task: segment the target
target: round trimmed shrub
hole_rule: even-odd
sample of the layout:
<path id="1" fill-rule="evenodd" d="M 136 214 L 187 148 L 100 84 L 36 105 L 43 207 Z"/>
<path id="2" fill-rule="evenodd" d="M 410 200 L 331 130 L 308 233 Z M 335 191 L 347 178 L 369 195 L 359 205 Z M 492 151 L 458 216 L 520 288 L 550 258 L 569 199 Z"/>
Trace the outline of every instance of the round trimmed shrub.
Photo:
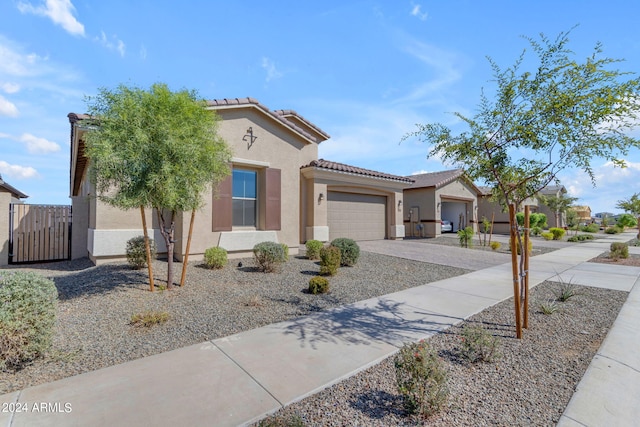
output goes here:
<path id="1" fill-rule="evenodd" d="M 305 244 L 306 250 L 306 254 L 307 258 L 311 260 L 315 260 L 320 258 L 320 250 L 322 249 L 323 245 L 324 244 L 320 241 L 311 239 L 313 240 L 308 240 Z"/>
<path id="2" fill-rule="evenodd" d="M 338 269 L 341 264 L 341 252 L 339 248 L 335 246 L 329 246 L 327 247 L 323 247 L 320 251 L 320 274 L 333 276 L 337 273 Z"/>
<path id="3" fill-rule="evenodd" d="M 272 272 L 276 271 L 285 258 L 283 247 L 278 243 L 267 241 L 256 244 L 253 249 L 254 258 L 259 269 L 264 272 Z"/>
<path id="4" fill-rule="evenodd" d="M 227 252 L 224 248 L 218 247 L 211 247 L 206 250 L 204 254 L 204 260 L 207 267 L 214 269 L 221 269 L 227 264 L 228 260 Z"/>
<path id="5" fill-rule="evenodd" d="M 336 238 L 330 244 L 340 249 L 341 257 L 341 266 L 352 266 L 356 264 L 359 258 L 360 253 L 360 249 L 357 243 L 353 240 L 349 238 Z"/>
<path id="6" fill-rule="evenodd" d="M 283 243 L 279 244 L 281 245 L 283 253 L 283 257 L 282 260 L 283 262 L 287 262 L 289 259 L 289 248 L 287 244 Z"/>
<path id="7" fill-rule="evenodd" d="M 615 242 L 610 244 L 610 258 L 617 260 L 621 258 L 625 259 L 629 257 L 628 244 L 620 242 Z"/>
<path id="8" fill-rule="evenodd" d="M 38 274 L 30 272 L 15 272 L 4 275 L 0 273 L 0 370 L 11 369 L 18 369 L 28 362 L 44 354 L 51 345 L 55 324 L 58 294 L 54 282 Z"/>
<path id="9" fill-rule="evenodd" d="M 311 294 L 326 293 L 329 291 L 329 281 L 325 277 L 319 276 L 313 276 L 309 281 L 309 287 L 308 289 Z"/>
<path id="10" fill-rule="evenodd" d="M 553 227 L 548 230 L 553 234 L 553 240 L 561 240 L 564 235 L 566 231 L 562 228 L 557 227 Z"/>
<path id="11" fill-rule="evenodd" d="M 497 251 L 501 247 L 501 243 L 497 241 L 492 241 L 490 244 L 490 246 L 493 251 Z"/>
<path id="12" fill-rule="evenodd" d="M 127 240 L 126 251 L 127 262 L 135 269 L 140 269 L 147 266 L 145 242 L 144 236 L 137 236 Z M 151 259 L 155 259 L 157 255 L 157 251 L 155 243 L 153 239 L 149 238 L 149 242 L 151 257 Z"/>

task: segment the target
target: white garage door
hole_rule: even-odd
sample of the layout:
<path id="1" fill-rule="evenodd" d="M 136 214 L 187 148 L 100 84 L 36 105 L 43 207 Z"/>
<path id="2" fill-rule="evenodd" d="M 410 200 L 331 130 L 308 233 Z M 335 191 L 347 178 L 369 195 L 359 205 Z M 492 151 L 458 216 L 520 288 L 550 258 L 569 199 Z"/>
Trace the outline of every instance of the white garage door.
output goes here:
<path id="1" fill-rule="evenodd" d="M 328 192 L 328 216 L 329 236 L 331 240 L 338 237 L 347 237 L 356 240 L 377 240 L 386 238 L 386 197 L 360 194 L 335 192 Z"/>

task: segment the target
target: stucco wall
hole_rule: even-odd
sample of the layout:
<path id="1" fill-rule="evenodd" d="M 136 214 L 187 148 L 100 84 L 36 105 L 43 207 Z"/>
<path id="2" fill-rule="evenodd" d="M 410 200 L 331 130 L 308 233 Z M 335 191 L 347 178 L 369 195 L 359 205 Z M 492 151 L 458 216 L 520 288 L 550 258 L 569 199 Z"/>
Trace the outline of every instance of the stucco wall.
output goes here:
<path id="1" fill-rule="evenodd" d="M 11 194 L 0 189 L 0 212 L 4 213 L 0 215 L 0 266 L 4 266 L 8 265 L 9 243 L 9 206 L 11 202 Z"/>

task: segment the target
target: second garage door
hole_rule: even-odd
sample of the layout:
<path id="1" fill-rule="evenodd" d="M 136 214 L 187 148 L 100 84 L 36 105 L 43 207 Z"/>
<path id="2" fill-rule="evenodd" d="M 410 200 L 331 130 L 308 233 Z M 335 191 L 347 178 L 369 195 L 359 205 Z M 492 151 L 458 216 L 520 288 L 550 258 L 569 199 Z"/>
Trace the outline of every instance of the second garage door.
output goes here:
<path id="1" fill-rule="evenodd" d="M 330 191 L 328 194 L 328 218 L 329 234 L 330 240 L 339 237 L 347 237 L 356 240 L 377 240 L 386 238 L 386 196 L 381 196 L 367 195 L 350 193 L 334 192 Z"/>

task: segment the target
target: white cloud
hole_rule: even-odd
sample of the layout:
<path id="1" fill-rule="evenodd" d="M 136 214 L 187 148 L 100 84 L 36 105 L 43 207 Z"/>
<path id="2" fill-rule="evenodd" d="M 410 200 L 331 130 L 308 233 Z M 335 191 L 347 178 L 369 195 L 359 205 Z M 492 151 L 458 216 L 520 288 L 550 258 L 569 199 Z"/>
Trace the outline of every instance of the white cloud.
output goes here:
<path id="1" fill-rule="evenodd" d="M 275 79 L 282 77 L 283 73 L 279 71 L 276 67 L 275 62 L 270 59 L 263 56 L 261 65 L 263 69 L 267 72 L 266 81 L 268 82 Z"/>
<path id="2" fill-rule="evenodd" d="M 10 94 L 17 93 L 20 89 L 20 85 L 15 83 L 5 82 L 0 85 L 0 89 L 6 93 Z"/>
<path id="3" fill-rule="evenodd" d="M 11 102 L 2 96 L 0 94 L 0 116 L 17 117 L 19 114 L 18 108 Z"/>
<path id="4" fill-rule="evenodd" d="M 117 51 L 121 57 L 125 56 L 126 49 L 126 45 L 122 40 L 118 39 L 116 35 L 109 37 L 108 38 L 104 31 L 101 31 L 101 36 L 94 39 L 108 49 L 111 50 Z"/>
<path id="5" fill-rule="evenodd" d="M 38 176 L 38 172 L 32 167 L 28 167 L 10 164 L 4 161 L 0 160 L 0 173 L 5 177 L 20 179 L 25 179 L 34 178 Z"/>
<path id="6" fill-rule="evenodd" d="M 23 77 L 36 75 L 42 71 L 42 62 L 47 60 L 43 58 L 33 53 L 27 54 L 20 52 L 20 48 L 16 46 L 4 37 L 0 36 L 0 75 L 5 74 L 11 76 Z"/>
<path id="7" fill-rule="evenodd" d="M 59 151 L 62 148 L 56 143 L 48 140 L 44 138 L 40 138 L 28 133 L 23 133 L 19 139 L 22 142 L 26 144 L 27 149 L 29 153 L 34 154 L 46 154 Z"/>
<path id="8" fill-rule="evenodd" d="M 627 167 L 623 168 L 617 167 L 611 162 L 607 162 L 594 168 L 596 187 L 594 188 L 588 176 L 580 170 L 570 170 L 563 172 L 560 176 L 560 183 L 567 188 L 568 195 L 580 199 L 575 203 L 589 205 L 594 213 L 604 211 L 616 212 L 615 204 L 620 200 L 626 199 L 636 192 L 635 183 L 640 182 L 640 162 L 627 161 Z"/>
<path id="9" fill-rule="evenodd" d="M 64 30 L 73 35 L 77 35 L 84 36 L 84 25 L 79 22 L 74 16 L 75 8 L 70 0 L 46 0 L 44 5 L 34 6 L 28 2 L 19 2 L 17 6 L 21 13 L 29 13 L 50 18 L 53 23 L 61 26 Z"/>
<path id="10" fill-rule="evenodd" d="M 415 4 L 412 9 L 411 11 L 411 15 L 418 18 L 419 20 L 424 21 L 428 18 L 428 13 L 426 12 L 422 12 L 420 4 Z"/>

